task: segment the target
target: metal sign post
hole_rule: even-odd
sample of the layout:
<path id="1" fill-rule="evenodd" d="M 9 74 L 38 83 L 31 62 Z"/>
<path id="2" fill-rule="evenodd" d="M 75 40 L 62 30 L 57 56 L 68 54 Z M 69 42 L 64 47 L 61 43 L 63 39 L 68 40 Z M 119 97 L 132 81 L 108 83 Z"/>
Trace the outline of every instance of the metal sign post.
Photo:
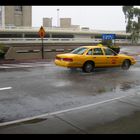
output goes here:
<path id="1" fill-rule="evenodd" d="M 42 41 L 42 50 L 41 48 L 42 52 L 41 50 L 42 54 L 42 59 L 44 59 L 44 49 L 43 42 L 43 38 L 41 39 Z"/>
<path id="2" fill-rule="evenodd" d="M 42 43 L 41 51 L 42 55 L 42 59 L 44 59 L 44 51 L 43 38 L 45 37 L 45 33 L 46 33 L 43 27 L 44 26 L 41 26 L 39 31 L 39 35 L 41 39 Z"/>

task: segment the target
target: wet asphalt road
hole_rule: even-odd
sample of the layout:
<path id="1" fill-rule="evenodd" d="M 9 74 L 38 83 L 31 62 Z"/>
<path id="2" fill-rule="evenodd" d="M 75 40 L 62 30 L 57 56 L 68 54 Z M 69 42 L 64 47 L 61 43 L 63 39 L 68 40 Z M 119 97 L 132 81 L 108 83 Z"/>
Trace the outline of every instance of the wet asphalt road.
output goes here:
<path id="1" fill-rule="evenodd" d="M 119 68 L 96 69 L 95 72 L 89 74 L 83 73 L 80 69 L 72 70 L 55 66 L 53 62 L 49 62 L 43 63 L 37 67 L 20 67 L 9 69 L 11 68 L 4 68 L 0 69 L 0 88 L 7 87 L 11 87 L 11 89 L 3 90 L 0 91 L 0 123 L 24 118 L 43 114 L 44 113 L 54 112 L 79 106 L 98 102 L 119 97 L 123 95 L 128 95 L 132 93 L 136 93 L 140 92 L 140 56 L 135 56 L 138 61 L 136 65 L 132 66 L 128 71 L 124 71 Z M 121 52 L 126 52 L 131 53 L 132 48 L 128 47 L 123 47 Z M 140 50 L 137 46 L 133 50 L 133 54 L 139 53 Z M 29 64 L 32 65 L 37 65 L 35 64 Z"/>

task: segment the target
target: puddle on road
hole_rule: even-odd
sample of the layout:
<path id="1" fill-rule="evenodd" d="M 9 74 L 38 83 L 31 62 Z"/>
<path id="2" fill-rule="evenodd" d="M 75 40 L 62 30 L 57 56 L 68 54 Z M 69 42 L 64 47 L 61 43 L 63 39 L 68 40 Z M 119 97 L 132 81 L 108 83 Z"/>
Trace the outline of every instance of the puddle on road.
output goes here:
<path id="1" fill-rule="evenodd" d="M 126 92 L 132 89 L 136 90 L 136 89 L 140 87 L 140 86 L 139 82 L 135 81 L 131 82 L 127 82 L 119 83 L 118 85 L 114 86 L 104 86 L 100 88 L 99 87 L 96 91 L 97 94 L 100 94 L 108 92 L 118 93 L 121 92 Z"/>
<path id="2" fill-rule="evenodd" d="M 130 89 L 135 87 L 136 85 L 134 83 L 130 82 L 128 82 L 120 84 L 120 90 L 122 91 L 126 91 Z"/>
<path id="3" fill-rule="evenodd" d="M 131 89 L 135 89 L 140 87 L 140 82 L 136 80 L 137 81 L 132 81 L 124 82 L 119 84 L 119 87 L 121 91 L 127 91 Z"/>
<path id="4" fill-rule="evenodd" d="M 47 120 L 47 118 L 38 118 L 36 119 L 31 120 L 23 122 L 21 123 L 23 124 L 33 124 L 42 122 Z"/>
<path id="5" fill-rule="evenodd" d="M 18 123 L 10 124 L 11 125 L 0 126 L 1 129 L 1 127 L 4 128 L 8 128 L 10 126 L 14 126 L 28 124 L 34 124 L 42 122 L 47 120 L 47 118 L 39 118 L 31 120 Z M 7 122 L 11 122 L 9 121 L 4 121 L 0 122 L 0 123 Z"/>
<path id="6" fill-rule="evenodd" d="M 54 87 L 62 87 L 66 86 L 71 85 L 71 82 L 69 81 L 59 81 L 57 82 L 58 81 L 52 83 L 56 86 Z"/>
<path id="7" fill-rule="evenodd" d="M 0 118 L 0 123 L 6 122 L 7 120 L 3 118 Z"/>
<path id="8" fill-rule="evenodd" d="M 100 94 L 102 94 L 108 92 L 118 93 L 121 92 L 127 92 L 132 89 L 134 91 L 140 88 L 140 80 L 134 78 L 135 79 L 132 79 L 133 77 L 134 76 L 130 75 L 132 78 L 128 78 L 129 74 L 131 74 L 129 70 L 128 73 L 122 71 L 118 68 L 106 69 L 108 68 L 100 68 L 102 69 L 97 69 L 92 73 L 83 73 L 82 70 L 77 69 L 67 70 L 69 69 L 63 70 L 62 69 L 60 74 L 59 72 L 56 79 L 59 79 L 52 83 L 57 87 L 70 87 L 73 89 L 77 89 L 77 87 L 82 88 L 81 84 L 82 85 L 86 85 L 85 86 L 86 89 L 82 89 L 84 90 L 91 93 L 93 95 L 91 92 L 94 92 L 94 95 Z M 128 79 L 125 80 L 120 80 L 124 78 L 123 77 Z M 61 79 L 60 78 L 63 74 L 63 79 Z M 134 69 L 130 70 L 132 71 L 136 70 Z M 140 68 L 136 69 L 139 70 L 139 69 Z M 99 83 L 101 84 L 98 84 Z"/>
<path id="9" fill-rule="evenodd" d="M 31 70 L 28 68 L 19 68 L 21 69 L 17 68 L 12 68 L 6 69 L 8 68 L 2 68 L 1 70 L 0 68 L 0 72 L 22 72 L 22 71 L 26 72 L 30 72 Z"/>

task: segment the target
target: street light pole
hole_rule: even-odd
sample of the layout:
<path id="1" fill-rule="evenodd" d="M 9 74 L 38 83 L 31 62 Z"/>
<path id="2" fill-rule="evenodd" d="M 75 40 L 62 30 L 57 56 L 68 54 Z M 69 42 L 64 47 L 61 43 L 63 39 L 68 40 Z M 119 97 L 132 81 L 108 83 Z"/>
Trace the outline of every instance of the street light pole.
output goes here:
<path id="1" fill-rule="evenodd" d="M 44 59 L 44 49 L 43 42 L 43 38 L 41 38 L 42 42 L 42 50 L 41 48 L 42 52 L 42 59 Z"/>
<path id="2" fill-rule="evenodd" d="M 59 9 L 57 9 L 57 28 L 59 25 Z"/>

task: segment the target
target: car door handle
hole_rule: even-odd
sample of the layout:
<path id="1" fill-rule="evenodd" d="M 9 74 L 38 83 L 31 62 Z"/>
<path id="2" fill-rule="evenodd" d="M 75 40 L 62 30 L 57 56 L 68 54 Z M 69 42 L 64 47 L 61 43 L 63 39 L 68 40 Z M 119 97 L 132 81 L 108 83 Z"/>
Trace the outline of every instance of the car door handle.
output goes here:
<path id="1" fill-rule="evenodd" d="M 94 57 L 92 58 L 97 58 L 95 57 Z"/>

